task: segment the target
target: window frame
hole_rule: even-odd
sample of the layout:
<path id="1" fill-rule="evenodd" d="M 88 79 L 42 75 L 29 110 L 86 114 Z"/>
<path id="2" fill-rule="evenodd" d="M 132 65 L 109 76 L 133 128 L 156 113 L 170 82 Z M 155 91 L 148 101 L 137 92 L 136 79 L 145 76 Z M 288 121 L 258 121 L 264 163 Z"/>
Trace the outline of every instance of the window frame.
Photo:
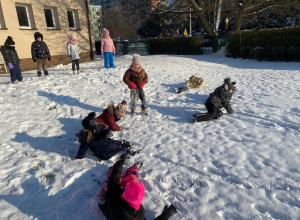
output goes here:
<path id="1" fill-rule="evenodd" d="M 76 30 L 77 28 L 76 19 L 75 14 L 75 10 L 71 9 L 67 9 L 67 14 L 68 18 L 69 28 L 71 30 Z M 74 27 L 71 27 L 70 24 L 68 12 L 71 12 L 72 14 L 73 21 L 74 25 Z"/>
<path id="2" fill-rule="evenodd" d="M 50 7 L 44 7 L 44 12 L 47 28 L 49 30 L 53 30 L 58 29 L 58 25 L 55 23 L 57 23 L 56 20 L 54 8 Z M 52 19 L 54 27 L 48 27 L 47 20 L 45 12 L 45 10 L 49 10 L 51 11 Z"/>
<path id="3" fill-rule="evenodd" d="M 29 11 L 29 6 L 26 4 L 16 3 L 15 6 L 18 18 L 18 23 L 19 21 L 19 16 L 17 11 L 17 7 L 21 7 L 25 8 L 26 12 L 27 19 L 29 27 L 28 25 L 28 27 L 26 26 L 20 26 L 20 22 L 19 24 L 19 28 L 22 29 L 30 29 L 34 28 L 32 26 L 31 17 Z"/>

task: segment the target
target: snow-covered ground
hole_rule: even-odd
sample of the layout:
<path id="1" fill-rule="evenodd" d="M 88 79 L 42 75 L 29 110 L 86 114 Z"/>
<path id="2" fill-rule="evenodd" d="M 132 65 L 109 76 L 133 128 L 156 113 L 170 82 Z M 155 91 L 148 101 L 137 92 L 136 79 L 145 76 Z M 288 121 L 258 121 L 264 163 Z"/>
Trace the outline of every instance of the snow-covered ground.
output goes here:
<path id="1" fill-rule="evenodd" d="M 133 117 L 128 114 L 118 124 L 129 129 L 115 134 L 114 139 L 127 139 L 143 149 L 142 153 L 133 157 L 125 165 L 125 169 L 138 160 L 145 161 L 140 173 L 140 180 L 145 186 L 146 192 L 143 204 L 146 210 L 146 218 L 150 220 L 160 214 L 165 204 L 174 204 L 179 211 L 172 219 L 206 220 L 227 219 L 280 219 L 289 220 L 300 219 L 300 63 L 286 62 L 261 62 L 227 58 L 220 53 L 197 56 L 158 55 L 141 57 L 142 65 L 148 74 L 149 82 L 144 86 L 150 115 L 146 117 L 140 115 L 140 101 L 138 104 L 137 115 Z M 16 85 L 10 84 L 9 74 L 0 74 L 1 137 L 0 142 L 0 219 L 47 219 L 77 220 L 86 219 L 105 219 L 97 205 L 97 195 L 105 184 L 107 169 L 117 160 L 118 155 L 107 161 L 98 161 L 89 150 L 85 159 L 72 161 L 71 157 L 76 155 L 79 146 L 74 134 L 81 129 L 81 121 L 89 112 L 94 111 L 98 114 L 110 103 L 116 104 L 125 99 L 129 102 L 129 90 L 122 80 L 123 75 L 131 62 L 132 55 L 115 56 L 116 69 L 107 70 L 103 68 L 103 60 L 81 63 L 81 74 L 73 77 L 70 64 L 49 68 L 50 76 L 37 78 L 36 71 L 23 72 L 25 82 Z M 231 102 L 235 115 L 225 115 L 218 120 L 194 124 L 190 123 L 193 113 L 205 112 L 204 103 L 210 92 L 223 83 L 224 78 L 230 76 L 236 83 L 237 90 Z M 182 85 L 184 81 L 195 73 L 205 79 L 206 87 L 179 94 L 174 93 L 175 88 Z"/>

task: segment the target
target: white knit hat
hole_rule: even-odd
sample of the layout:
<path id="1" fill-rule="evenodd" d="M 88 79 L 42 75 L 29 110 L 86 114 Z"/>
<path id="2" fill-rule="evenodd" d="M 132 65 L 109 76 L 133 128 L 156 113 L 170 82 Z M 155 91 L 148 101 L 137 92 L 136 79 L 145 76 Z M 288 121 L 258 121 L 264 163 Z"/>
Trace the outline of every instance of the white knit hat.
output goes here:
<path id="1" fill-rule="evenodd" d="M 132 61 L 132 65 L 141 65 L 140 59 L 140 55 L 136 54 L 134 54 L 133 57 Z"/>

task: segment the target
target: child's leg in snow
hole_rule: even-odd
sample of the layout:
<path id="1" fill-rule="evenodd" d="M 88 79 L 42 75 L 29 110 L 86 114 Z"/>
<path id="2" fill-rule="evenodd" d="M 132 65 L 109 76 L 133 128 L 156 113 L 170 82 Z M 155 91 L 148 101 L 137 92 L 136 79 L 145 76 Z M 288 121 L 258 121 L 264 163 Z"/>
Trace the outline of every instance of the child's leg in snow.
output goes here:
<path id="1" fill-rule="evenodd" d="M 181 87 L 183 91 L 186 91 L 190 89 L 189 87 L 189 83 L 186 82 L 182 87 Z"/>
<path id="2" fill-rule="evenodd" d="M 110 68 L 109 63 L 109 52 L 104 52 L 104 66 L 107 70 L 108 69 Z"/>
<path id="3" fill-rule="evenodd" d="M 115 68 L 114 62 L 113 59 L 113 54 L 111 51 L 109 54 L 109 63 L 111 68 Z"/>
<path id="4" fill-rule="evenodd" d="M 141 107 L 146 109 L 147 105 L 147 102 L 143 89 L 141 88 L 138 89 L 139 97 L 142 103 Z"/>
<path id="5" fill-rule="evenodd" d="M 136 89 L 131 89 L 130 93 L 131 105 L 131 111 L 135 111 L 136 107 L 136 103 L 138 99 L 138 90 Z"/>
<path id="6" fill-rule="evenodd" d="M 72 71 L 75 71 L 75 66 L 76 60 L 72 60 Z"/>

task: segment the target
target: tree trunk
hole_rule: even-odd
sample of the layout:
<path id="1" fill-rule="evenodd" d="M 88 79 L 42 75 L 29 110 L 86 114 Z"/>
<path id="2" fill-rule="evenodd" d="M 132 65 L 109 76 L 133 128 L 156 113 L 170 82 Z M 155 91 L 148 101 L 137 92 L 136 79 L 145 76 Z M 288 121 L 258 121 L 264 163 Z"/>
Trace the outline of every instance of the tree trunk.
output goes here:
<path id="1" fill-rule="evenodd" d="M 251 1 L 252 0 L 245 0 L 241 3 L 236 2 L 238 3 L 236 3 L 234 19 L 233 26 L 233 31 L 240 31 L 241 24 L 242 22 L 242 18 L 244 14 L 247 7 Z"/>

